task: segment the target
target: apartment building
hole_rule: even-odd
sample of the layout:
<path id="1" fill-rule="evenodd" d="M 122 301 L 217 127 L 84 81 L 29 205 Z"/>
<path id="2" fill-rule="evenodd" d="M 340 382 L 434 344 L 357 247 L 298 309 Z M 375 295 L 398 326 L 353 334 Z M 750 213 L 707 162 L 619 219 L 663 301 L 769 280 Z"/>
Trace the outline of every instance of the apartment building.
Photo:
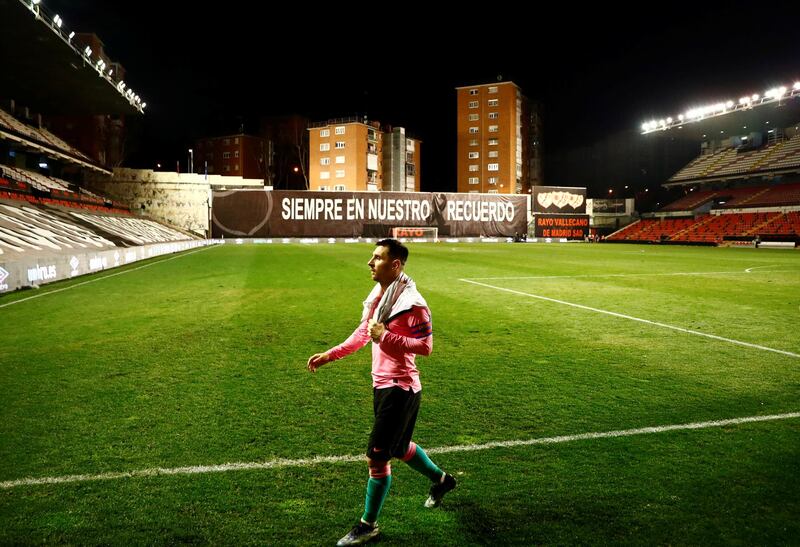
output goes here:
<path id="1" fill-rule="evenodd" d="M 541 180 L 541 164 L 539 153 L 541 126 L 538 114 L 531 111 L 532 105 L 513 81 L 457 87 L 457 192 L 478 193 L 522 194 L 530 192 L 531 180 Z M 540 171 L 531 176 L 531 167 Z"/>
<path id="2" fill-rule="evenodd" d="M 226 176 L 237 176 L 253 179 L 264 179 L 268 177 L 268 168 L 270 159 L 268 143 L 265 139 L 251 135 L 241 134 L 206 138 L 197 141 L 193 151 L 193 172 L 200 173 L 216 174 Z"/>
<path id="3" fill-rule="evenodd" d="M 350 118 L 344 118 L 311 124 L 309 128 L 309 189 L 327 191 L 419 191 L 420 178 L 419 173 L 420 141 L 406 136 L 404 128 L 381 128 L 380 122 Z"/>

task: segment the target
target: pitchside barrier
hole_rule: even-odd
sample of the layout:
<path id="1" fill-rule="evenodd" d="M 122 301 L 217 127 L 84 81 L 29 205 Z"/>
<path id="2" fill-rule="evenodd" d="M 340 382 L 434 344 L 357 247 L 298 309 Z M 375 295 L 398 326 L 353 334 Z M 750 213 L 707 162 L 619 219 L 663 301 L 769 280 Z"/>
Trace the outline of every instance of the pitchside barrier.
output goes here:
<path id="1" fill-rule="evenodd" d="M 212 237 L 229 239 L 238 237 L 253 238 L 275 237 L 280 238 L 382 238 L 390 236 L 393 228 L 435 228 L 438 237 L 510 237 L 527 232 L 529 196 L 519 195 L 434 193 L 272 191 L 247 189 L 215 192 L 212 197 Z"/>
<path id="2" fill-rule="evenodd" d="M 207 245 L 208 241 L 193 239 L 186 234 L 151 220 L 137 217 L 35 205 L 17 201 L 0 201 L 0 293 L 88 274 L 157 256 Z"/>

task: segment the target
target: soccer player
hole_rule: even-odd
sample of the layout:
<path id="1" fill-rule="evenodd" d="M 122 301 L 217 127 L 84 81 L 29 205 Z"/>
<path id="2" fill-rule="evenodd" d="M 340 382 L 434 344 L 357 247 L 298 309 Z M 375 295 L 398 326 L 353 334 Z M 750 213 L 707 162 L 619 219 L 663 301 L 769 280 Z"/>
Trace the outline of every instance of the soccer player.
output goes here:
<path id="1" fill-rule="evenodd" d="M 349 533 L 339 540 L 338 546 L 365 544 L 380 534 L 377 521 L 382 506 L 391 484 L 391 457 L 398 458 L 431 480 L 432 484 L 424 507 L 439 507 L 445 494 L 456 487 L 455 479 L 435 465 L 421 448 L 411 440 L 421 400 L 421 386 L 415 362 L 415 355 L 430 355 L 433 343 L 431 318 L 427 303 L 417 290 L 414 281 L 403 272 L 409 249 L 395 239 L 379 240 L 369 263 L 372 279 L 377 283 L 365 302 L 360 324 L 347 340 L 325 352 L 312 355 L 307 362 L 308 371 L 314 372 L 323 365 L 351 354 L 372 341 L 372 365 L 374 421 L 367 452 L 369 471 L 364 512 L 360 520 Z"/>

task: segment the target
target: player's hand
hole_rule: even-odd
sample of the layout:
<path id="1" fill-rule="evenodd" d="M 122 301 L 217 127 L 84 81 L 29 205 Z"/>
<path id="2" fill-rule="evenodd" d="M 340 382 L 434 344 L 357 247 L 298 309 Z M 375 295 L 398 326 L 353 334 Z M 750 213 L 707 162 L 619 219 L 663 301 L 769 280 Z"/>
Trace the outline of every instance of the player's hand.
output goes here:
<path id="1" fill-rule="evenodd" d="M 385 324 L 377 322 L 372 319 L 370 319 L 368 323 L 368 331 L 370 336 L 373 340 L 377 342 L 385 331 Z"/>
<path id="2" fill-rule="evenodd" d="M 330 356 L 326 353 L 318 353 L 311 356 L 308 360 L 307 364 L 307 368 L 311 373 L 316 372 L 317 369 L 323 365 L 331 361 Z"/>

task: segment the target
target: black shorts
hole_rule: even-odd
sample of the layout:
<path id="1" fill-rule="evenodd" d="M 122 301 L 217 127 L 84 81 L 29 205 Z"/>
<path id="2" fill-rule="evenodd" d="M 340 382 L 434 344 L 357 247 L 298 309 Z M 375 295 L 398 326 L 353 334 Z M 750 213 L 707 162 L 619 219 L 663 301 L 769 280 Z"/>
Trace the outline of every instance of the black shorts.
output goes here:
<path id="1" fill-rule="evenodd" d="M 369 458 L 377 460 L 388 461 L 393 457 L 402 457 L 407 451 L 411 440 L 417 417 L 421 399 L 421 392 L 414 393 L 412 389 L 406 390 L 399 387 L 391 387 L 382 389 L 373 388 L 374 424 L 370 435 L 367 453 Z"/>

